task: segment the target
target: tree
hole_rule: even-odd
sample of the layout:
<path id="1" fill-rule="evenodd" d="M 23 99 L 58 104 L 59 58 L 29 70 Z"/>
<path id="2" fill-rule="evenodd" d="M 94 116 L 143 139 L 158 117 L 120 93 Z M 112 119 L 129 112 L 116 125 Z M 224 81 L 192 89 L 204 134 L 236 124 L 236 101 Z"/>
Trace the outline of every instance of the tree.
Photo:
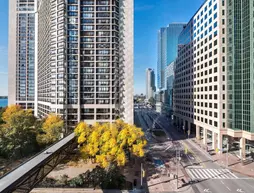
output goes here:
<path id="1" fill-rule="evenodd" d="M 127 124 L 120 120 L 115 121 L 117 122 L 111 124 L 107 123 L 101 124 L 97 123 L 89 127 L 85 122 L 80 122 L 76 128 L 75 127 L 75 132 L 77 136 L 78 142 L 80 149 L 81 155 L 85 160 L 90 158 L 100 165 L 101 167 L 106 168 L 113 164 L 120 166 L 125 166 L 127 159 L 127 155 L 132 154 L 139 157 L 144 157 L 144 146 L 148 143 L 145 139 L 144 134 L 140 128 L 138 128 L 134 125 Z"/>
<path id="2" fill-rule="evenodd" d="M 54 114 L 49 114 L 47 118 L 42 122 L 42 126 L 41 131 L 37 136 L 37 140 L 39 144 L 43 146 L 51 144 L 55 142 L 60 139 L 63 126 L 64 126 L 64 121 L 58 116 Z"/>
<path id="3" fill-rule="evenodd" d="M 14 105 L 12 105 L 8 107 L 7 108 L 2 115 L 2 118 L 4 122 L 5 123 L 0 126 L 0 149 L 2 154 L 9 158 L 16 157 L 22 157 L 30 153 L 35 150 L 36 146 L 36 131 L 34 127 L 35 120 L 36 120 L 34 116 L 33 115 L 32 110 L 23 110 L 20 106 Z"/>
<path id="4" fill-rule="evenodd" d="M 6 109 L 7 108 L 4 108 L 0 107 L 0 124 L 3 124 L 4 122 L 2 118 L 2 116 L 4 112 Z"/>
<path id="5" fill-rule="evenodd" d="M 154 98 L 152 97 L 147 101 L 151 104 L 149 105 L 155 106 L 156 102 Z"/>

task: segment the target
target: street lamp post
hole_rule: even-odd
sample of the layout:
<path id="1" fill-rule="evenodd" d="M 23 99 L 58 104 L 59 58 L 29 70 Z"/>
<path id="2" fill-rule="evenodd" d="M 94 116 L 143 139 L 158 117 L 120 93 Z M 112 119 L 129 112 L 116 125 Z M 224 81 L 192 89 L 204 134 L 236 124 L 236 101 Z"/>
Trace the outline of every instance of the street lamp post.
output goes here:
<path id="1" fill-rule="evenodd" d="M 177 150 L 177 146 L 176 149 L 176 161 L 177 169 L 176 174 L 177 172 L 176 181 L 176 189 L 178 189 L 178 159 L 177 155 L 178 157 Z"/>
<path id="2" fill-rule="evenodd" d="M 141 189 L 143 185 L 143 164 L 141 162 Z"/>
<path id="3" fill-rule="evenodd" d="M 176 149 L 176 168 L 177 166 L 176 173 L 177 173 L 176 176 L 176 187 L 177 185 L 176 189 L 178 189 L 178 163 L 180 159 L 180 150 L 178 150 L 177 146 Z"/>
<path id="4" fill-rule="evenodd" d="M 228 156 L 229 150 L 229 144 L 227 142 L 227 161 L 226 159 L 227 163 L 227 169 L 228 167 L 228 160 L 229 154 Z"/>

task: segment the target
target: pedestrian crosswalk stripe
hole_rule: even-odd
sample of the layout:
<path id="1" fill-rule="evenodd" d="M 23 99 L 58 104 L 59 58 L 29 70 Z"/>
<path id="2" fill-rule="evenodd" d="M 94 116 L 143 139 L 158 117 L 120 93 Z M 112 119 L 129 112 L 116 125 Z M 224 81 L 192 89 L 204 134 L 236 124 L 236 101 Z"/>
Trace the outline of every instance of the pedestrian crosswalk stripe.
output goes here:
<path id="1" fill-rule="evenodd" d="M 203 170 L 207 177 L 208 176 L 210 175 L 210 174 L 208 170 Z"/>
<path id="2" fill-rule="evenodd" d="M 195 169 L 191 168 L 193 169 L 186 169 L 187 173 L 189 174 L 190 178 L 194 180 L 197 179 L 234 179 L 238 178 L 238 177 L 227 169 Z"/>
<path id="3" fill-rule="evenodd" d="M 198 174 L 194 171 L 193 172 L 193 176 L 194 174 L 195 178 L 200 178 Z"/>

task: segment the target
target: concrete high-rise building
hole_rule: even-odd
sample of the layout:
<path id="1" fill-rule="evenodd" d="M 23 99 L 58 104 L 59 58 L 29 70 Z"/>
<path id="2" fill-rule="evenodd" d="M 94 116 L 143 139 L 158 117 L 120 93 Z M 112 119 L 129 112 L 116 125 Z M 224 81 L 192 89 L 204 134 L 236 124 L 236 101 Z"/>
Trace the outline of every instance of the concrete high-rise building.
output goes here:
<path id="1" fill-rule="evenodd" d="M 97 122 L 111 122 L 120 117 L 128 123 L 133 123 L 133 13 L 133 0 L 44 0 L 39 0 L 38 5 L 38 11 L 36 15 L 38 22 L 36 32 L 38 39 L 38 49 L 36 55 L 37 62 L 36 67 L 36 102 L 35 111 L 37 116 L 42 117 L 52 112 L 59 114 L 64 117 L 68 126 L 73 127 L 80 121 L 84 121 L 90 124 Z"/>
<path id="2" fill-rule="evenodd" d="M 8 104 L 17 104 L 21 106 L 26 109 L 34 109 L 35 85 L 35 76 L 34 74 L 35 66 L 35 13 L 37 4 L 37 0 L 9 0 L 9 43 L 8 72 Z"/>
<path id="3" fill-rule="evenodd" d="M 230 147 L 239 144 L 239 156 L 245 158 L 245 149 L 249 147 L 254 140 L 254 127 L 252 119 L 254 111 L 253 84 L 254 79 L 253 74 L 253 54 L 252 52 L 254 44 L 253 39 L 253 1 L 211 0 L 207 0 L 202 5 L 179 36 L 179 48 L 175 66 L 174 99 L 174 115 L 175 123 L 182 129 L 196 134 L 197 138 L 202 138 L 204 145 L 211 141 L 212 146 L 208 148 L 216 149 L 221 152 L 225 148 L 228 143 Z"/>
<path id="4" fill-rule="evenodd" d="M 154 99 L 155 90 L 156 92 L 155 83 L 155 74 L 153 69 L 147 68 L 146 71 L 146 99 L 148 99 L 148 100 L 153 97 Z"/>
<path id="5" fill-rule="evenodd" d="M 179 35 L 183 29 L 185 25 L 186 24 L 180 23 L 174 23 L 170 24 L 166 27 L 161 28 L 158 32 L 158 49 L 157 70 L 157 88 L 160 89 L 165 89 L 166 87 L 166 74 L 165 69 L 166 71 L 166 66 L 168 65 L 175 60 L 177 56 L 178 38 Z"/>

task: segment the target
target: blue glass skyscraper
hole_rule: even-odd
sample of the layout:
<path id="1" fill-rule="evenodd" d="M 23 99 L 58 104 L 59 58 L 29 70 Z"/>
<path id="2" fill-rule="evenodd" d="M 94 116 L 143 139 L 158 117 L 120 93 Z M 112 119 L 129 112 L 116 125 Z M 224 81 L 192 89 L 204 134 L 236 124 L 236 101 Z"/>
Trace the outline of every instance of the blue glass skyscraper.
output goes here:
<path id="1" fill-rule="evenodd" d="M 182 23 L 172 23 L 174 24 L 170 24 L 166 27 L 161 28 L 158 33 L 158 51 L 157 72 L 157 87 L 160 89 L 166 88 L 166 79 L 165 74 L 166 74 L 165 70 L 167 66 L 175 60 L 177 56 L 178 40 L 179 35 L 183 29 L 186 24 Z"/>

